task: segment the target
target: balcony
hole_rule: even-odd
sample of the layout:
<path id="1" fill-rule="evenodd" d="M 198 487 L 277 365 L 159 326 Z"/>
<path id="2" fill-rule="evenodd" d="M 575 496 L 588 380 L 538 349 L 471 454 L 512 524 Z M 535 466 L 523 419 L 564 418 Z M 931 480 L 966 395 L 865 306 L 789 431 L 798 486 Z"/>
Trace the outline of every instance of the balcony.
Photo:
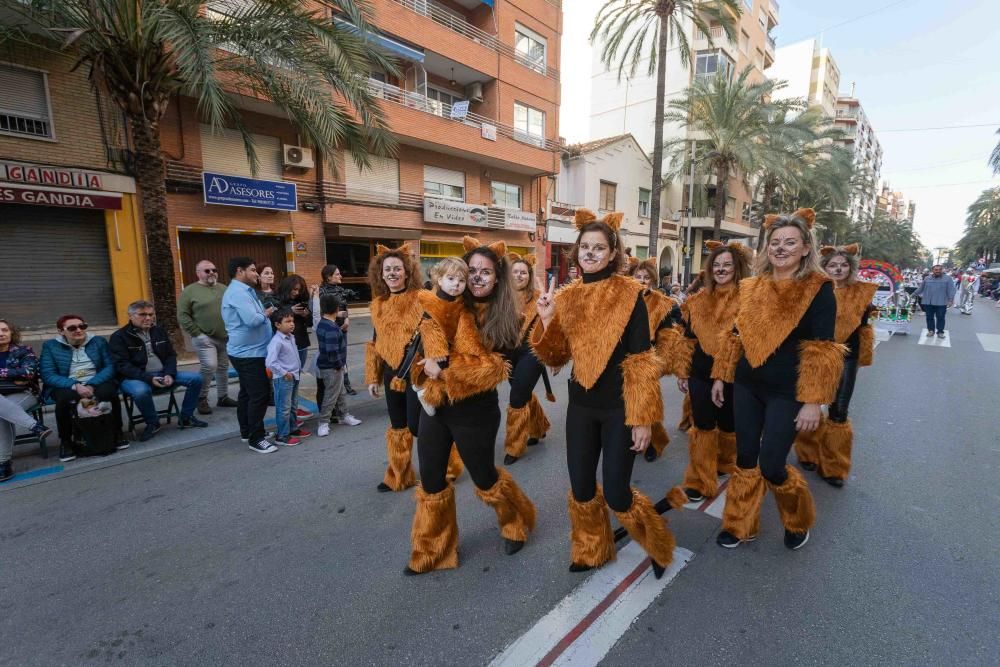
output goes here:
<path id="1" fill-rule="evenodd" d="M 710 26 L 710 33 L 707 35 L 699 30 L 697 33 L 693 46 L 694 50 L 701 50 L 715 48 L 721 48 L 735 62 L 739 60 L 741 56 L 738 46 L 735 41 L 729 39 L 724 30 L 721 26 Z"/>

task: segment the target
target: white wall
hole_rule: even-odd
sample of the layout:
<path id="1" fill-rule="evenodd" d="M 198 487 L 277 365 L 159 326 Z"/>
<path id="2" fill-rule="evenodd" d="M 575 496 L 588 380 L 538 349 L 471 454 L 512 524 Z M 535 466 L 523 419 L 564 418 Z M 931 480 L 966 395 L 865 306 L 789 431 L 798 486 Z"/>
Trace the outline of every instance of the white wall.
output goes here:
<path id="1" fill-rule="evenodd" d="M 809 97 L 809 90 L 813 72 L 812 65 L 816 43 L 813 38 L 776 49 L 774 62 L 767 72 L 767 78 L 774 80 L 785 80 L 788 85 L 782 90 L 775 94 L 775 99 L 805 98 Z"/>

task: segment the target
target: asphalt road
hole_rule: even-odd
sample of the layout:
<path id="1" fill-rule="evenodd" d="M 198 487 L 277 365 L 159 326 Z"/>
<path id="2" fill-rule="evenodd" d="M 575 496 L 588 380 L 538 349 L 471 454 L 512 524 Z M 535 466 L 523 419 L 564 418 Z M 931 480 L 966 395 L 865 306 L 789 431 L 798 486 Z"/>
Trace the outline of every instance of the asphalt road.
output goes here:
<path id="1" fill-rule="evenodd" d="M 539 507 L 538 529 L 525 549 L 513 557 L 503 555 L 492 511 L 477 500 L 467 476 L 458 481 L 461 568 L 414 578 L 404 577 L 413 495 L 375 493 L 385 463 L 383 406 L 373 401 L 354 411 L 364 425 L 335 428 L 331 436 L 261 457 L 234 439 L 0 490 L 0 665 L 118 664 L 191 665 L 217 664 L 484 665 L 563 599 L 585 576 L 568 573 L 567 487 L 563 454 L 564 381 L 556 377 L 558 404 L 544 404 L 554 425 L 546 441 L 509 469 Z M 766 500 L 759 541 L 729 552 L 713 544 L 719 520 L 693 511 L 669 513 L 678 544 L 696 555 L 602 661 L 606 665 L 823 664 L 882 665 L 997 664 L 1000 653 L 1000 557 L 993 543 L 1000 532 L 996 400 L 1000 386 L 1000 352 L 985 351 L 976 333 L 1000 334 L 1000 311 L 979 305 L 971 318 L 950 314 L 951 348 L 919 346 L 916 335 L 894 338 L 878 347 L 875 367 L 862 370 L 851 411 L 856 431 L 855 468 L 845 489 L 833 489 L 809 473 L 819 517 L 809 544 L 799 552 L 786 551 L 773 501 Z M 680 400 L 671 380 L 663 381 L 673 442 L 660 462 L 637 461 L 633 482 L 655 498 L 682 479 L 687 439 L 675 432 Z"/>

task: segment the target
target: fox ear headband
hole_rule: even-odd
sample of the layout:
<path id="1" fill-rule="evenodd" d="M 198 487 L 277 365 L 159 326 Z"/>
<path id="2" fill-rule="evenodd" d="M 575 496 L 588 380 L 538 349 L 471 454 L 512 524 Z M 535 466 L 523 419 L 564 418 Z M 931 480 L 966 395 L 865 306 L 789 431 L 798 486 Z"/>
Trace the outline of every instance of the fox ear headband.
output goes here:
<path id="1" fill-rule="evenodd" d="M 597 221 L 596 215 L 590 210 L 585 208 L 578 209 L 574 217 L 574 225 L 579 231 L 586 223 Z M 600 221 L 607 225 L 611 230 L 617 234 L 621 226 L 624 215 L 622 212 L 612 212 L 605 215 Z"/>
<path id="2" fill-rule="evenodd" d="M 815 222 L 815 211 L 811 208 L 801 208 L 792 213 L 790 217 L 800 217 L 806 224 L 807 228 L 812 229 Z M 763 226 L 766 230 L 770 228 L 776 220 L 782 216 L 778 214 L 769 214 L 764 217 Z"/>
<path id="3" fill-rule="evenodd" d="M 738 253 L 749 260 L 750 258 L 750 249 L 746 246 L 735 241 L 732 241 L 727 244 L 714 240 L 708 240 L 703 243 L 710 252 L 715 250 L 724 246 L 731 252 Z"/>
<path id="4" fill-rule="evenodd" d="M 498 241 L 485 246 L 477 238 L 470 236 L 463 236 L 463 247 L 467 253 L 482 247 L 486 247 L 494 253 L 502 260 L 507 253 L 506 250 L 506 243 L 503 241 Z"/>
<path id="5" fill-rule="evenodd" d="M 536 257 L 534 254 L 522 255 L 518 253 L 511 252 L 508 256 L 511 264 L 518 262 L 522 262 L 533 268 L 536 266 Z"/>
<path id="6" fill-rule="evenodd" d="M 410 250 L 408 242 L 405 242 L 396 248 L 390 248 L 381 244 L 376 244 L 376 255 L 384 255 L 392 251 L 410 254 Z"/>
<path id="7" fill-rule="evenodd" d="M 858 243 L 854 243 L 849 245 L 840 247 L 840 248 L 833 246 L 823 246 L 820 250 L 820 254 L 825 257 L 836 253 L 841 252 L 845 254 L 854 256 L 860 254 L 860 247 Z"/>

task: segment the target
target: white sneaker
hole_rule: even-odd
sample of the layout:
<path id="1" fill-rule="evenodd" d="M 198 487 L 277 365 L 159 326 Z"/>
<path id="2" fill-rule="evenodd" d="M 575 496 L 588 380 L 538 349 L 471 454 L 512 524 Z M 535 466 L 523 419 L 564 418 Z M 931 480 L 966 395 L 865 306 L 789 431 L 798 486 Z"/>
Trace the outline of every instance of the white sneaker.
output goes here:
<path id="1" fill-rule="evenodd" d="M 345 424 L 351 426 L 355 426 L 359 425 L 363 422 L 350 414 L 346 414 L 338 421 L 342 424 Z"/>
<path id="2" fill-rule="evenodd" d="M 318 426 L 317 433 L 317 437 L 323 437 L 328 436 L 330 432 L 330 428 L 328 423 L 323 423 Z"/>

